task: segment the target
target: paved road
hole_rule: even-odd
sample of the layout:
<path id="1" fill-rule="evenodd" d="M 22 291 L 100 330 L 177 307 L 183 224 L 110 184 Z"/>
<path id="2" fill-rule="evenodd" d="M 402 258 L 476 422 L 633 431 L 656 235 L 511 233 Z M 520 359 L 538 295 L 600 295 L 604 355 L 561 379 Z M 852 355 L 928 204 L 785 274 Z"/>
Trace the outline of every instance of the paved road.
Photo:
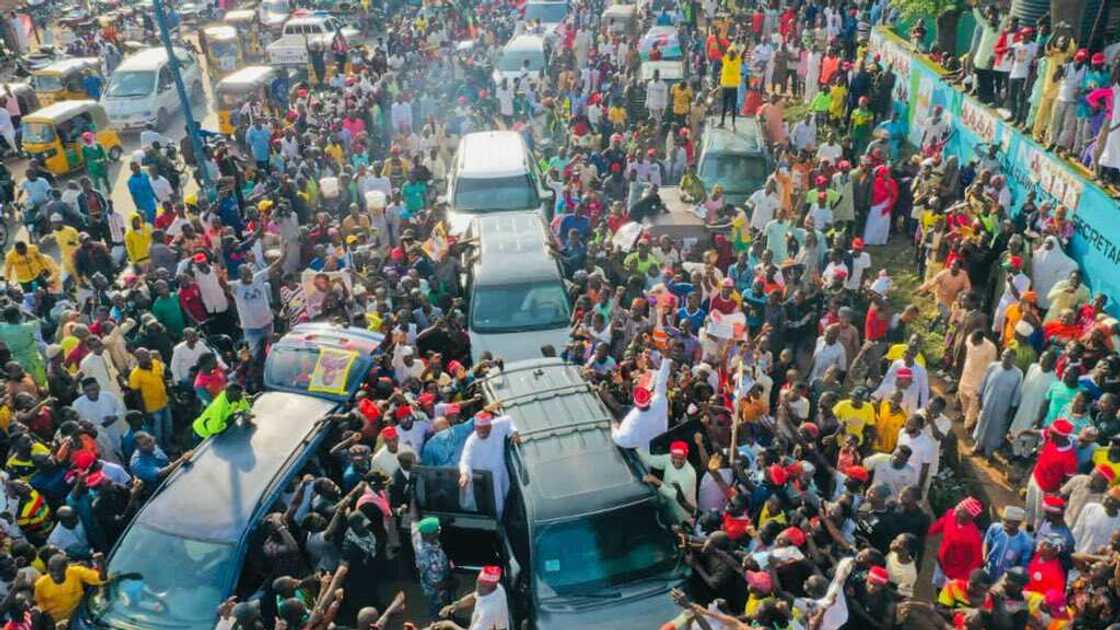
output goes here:
<path id="1" fill-rule="evenodd" d="M 140 148 L 139 133 L 121 133 L 123 152 L 121 160 L 110 166 L 110 179 L 113 185 L 111 200 L 116 211 L 126 216 L 135 209 L 127 188 L 127 180 L 130 173 L 128 165 L 131 153 Z M 212 107 L 213 99 L 211 87 L 207 82 L 205 86 L 206 96 L 205 103 L 192 103 L 192 114 L 201 121 L 203 127 L 213 130 L 217 130 L 217 116 Z M 162 134 L 178 143 L 185 135 L 185 117 L 180 110 L 174 116 Z M 4 161 L 12 173 L 17 186 L 24 178 L 28 160 L 11 158 Z M 22 226 L 18 226 L 9 239 L 8 248 L 18 240 L 26 240 L 27 232 Z M 82 176 L 85 171 L 79 171 L 62 179 L 60 185 L 64 186 L 65 182 Z M 195 188 L 192 178 L 187 174 L 188 190 Z M 43 250 L 53 254 L 53 245 L 48 245 Z"/>

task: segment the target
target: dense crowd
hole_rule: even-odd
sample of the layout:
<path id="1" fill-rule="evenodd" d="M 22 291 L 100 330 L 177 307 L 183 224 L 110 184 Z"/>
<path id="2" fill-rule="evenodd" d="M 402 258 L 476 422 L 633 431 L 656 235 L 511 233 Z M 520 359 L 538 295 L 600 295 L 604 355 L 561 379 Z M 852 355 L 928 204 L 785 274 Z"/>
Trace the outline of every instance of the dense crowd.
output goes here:
<path id="1" fill-rule="evenodd" d="M 111 204 L 106 153 L 91 134 L 81 138 L 89 173 L 64 183 L 33 162 L 14 196 L 49 217 L 51 232 L 18 241 L 6 255 L 1 330 L 5 502 L 0 519 L 0 592 L 7 630 L 39 629 L 70 620 L 86 588 L 129 577 L 106 574 L 105 556 L 161 481 L 191 461 L 195 445 L 250 417 L 270 343 L 298 323 L 325 320 L 385 334 L 359 397 L 337 414 L 328 444 L 264 523 L 249 562 L 266 584 L 260 598 L 226 601 L 216 613 L 221 628 L 388 628 L 401 623 L 476 630 L 512 627 L 501 567 L 485 566 L 471 585 L 458 586 L 441 537 L 444 524 L 416 507 L 411 476 L 416 465 L 490 471 L 500 500 L 508 483 L 503 451 L 520 436 L 499 405 L 484 405 L 475 382 L 504 357 L 471 354 L 459 281 L 467 243 L 450 234 L 443 192 L 459 135 L 492 128 L 516 129 L 536 151 L 554 200 L 549 232 L 570 296 L 571 343 L 539 351 L 578 366 L 616 418 L 612 434 L 619 448 L 636 450 L 679 528 L 692 578 L 672 596 L 682 611 L 663 628 L 1108 628 L 1120 620 L 1120 363 L 1117 324 L 1067 251 L 1074 231 L 1067 208 L 1035 195 L 1014 199 L 995 149 L 967 164 L 940 152 L 953 126 L 935 110 L 919 147 L 906 147 L 906 103 L 893 97 L 897 77 L 867 47 L 870 28 L 895 19 L 886 2 L 723 4 L 709 0 L 652 7 L 647 24 L 676 24 L 689 79 L 668 85 L 658 74 L 643 82 L 639 48 L 640 31 L 608 32 L 600 4 L 573 2 L 542 76 L 492 84 L 488 70 L 510 35 L 542 31 L 510 4 L 481 4 L 472 18 L 448 6 L 436 14 L 395 6 L 376 45 L 360 46 L 337 37 L 329 50 L 311 51 L 311 74 L 279 99 L 251 100 L 236 112 L 233 138 L 214 137 L 186 162 L 220 182 L 210 199 L 170 162 L 153 130 L 127 165 L 131 204 Z M 986 102 L 1006 103 L 1014 118 L 1071 154 L 1120 152 L 1120 138 L 1102 126 L 1101 89 L 1120 90 L 1104 59 L 1044 25 L 1023 25 L 988 6 L 958 76 Z M 708 125 L 760 129 L 776 167 L 744 203 L 733 204 L 696 174 L 699 141 Z M 969 450 L 1024 479 L 1023 500 L 995 507 L 960 489 L 948 464 Z M 662 208 L 661 189 L 675 184 L 705 222 L 705 237 L 688 241 L 648 235 Z M 620 244 L 619 228 L 644 219 L 643 232 Z M 404 602 L 404 582 L 418 582 L 424 603 Z"/>

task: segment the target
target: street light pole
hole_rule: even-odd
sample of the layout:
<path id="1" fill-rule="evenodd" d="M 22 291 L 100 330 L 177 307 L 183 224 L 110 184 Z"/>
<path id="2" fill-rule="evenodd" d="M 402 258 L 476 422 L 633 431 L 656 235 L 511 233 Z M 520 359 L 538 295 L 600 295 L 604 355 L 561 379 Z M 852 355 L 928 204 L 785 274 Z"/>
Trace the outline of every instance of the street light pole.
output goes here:
<path id="1" fill-rule="evenodd" d="M 199 174 L 204 192 L 209 196 L 214 190 L 214 183 L 210 181 L 209 174 L 203 164 L 203 145 L 200 135 L 200 128 L 193 116 L 190 101 L 190 97 L 183 82 L 180 71 L 180 63 L 174 52 L 169 29 L 163 4 L 163 0 L 153 0 L 153 5 L 156 21 L 159 28 L 161 40 L 167 52 L 170 70 L 174 81 L 186 122 L 187 134 L 190 140 L 195 158 L 196 168 Z"/>

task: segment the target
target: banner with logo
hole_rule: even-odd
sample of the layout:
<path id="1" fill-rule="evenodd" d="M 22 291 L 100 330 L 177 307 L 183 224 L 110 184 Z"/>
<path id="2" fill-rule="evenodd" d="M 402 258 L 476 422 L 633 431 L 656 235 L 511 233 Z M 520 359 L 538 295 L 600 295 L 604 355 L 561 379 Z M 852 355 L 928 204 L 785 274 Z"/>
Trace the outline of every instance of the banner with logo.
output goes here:
<path id="1" fill-rule="evenodd" d="M 1033 191 L 1040 201 L 1048 201 L 1068 207 L 1076 230 L 1068 252 L 1081 266 L 1092 291 L 1120 297 L 1120 231 L 1116 227 L 1120 204 L 1081 172 L 1049 152 L 1031 138 L 1006 125 L 997 113 L 944 80 L 938 68 L 923 58 L 915 56 L 898 36 L 881 27 L 872 32 L 869 49 L 884 63 L 890 63 L 896 72 L 896 99 L 900 85 L 907 85 L 908 95 L 906 113 L 910 142 L 918 146 L 935 106 L 941 106 L 953 130 L 944 155 L 956 155 L 963 165 L 973 159 L 978 149 L 996 144 L 1002 168 L 1017 206 Z M 1114 315 L 1120 315 L 1120 300 L 1110 299 L 1105 309 Z"/>

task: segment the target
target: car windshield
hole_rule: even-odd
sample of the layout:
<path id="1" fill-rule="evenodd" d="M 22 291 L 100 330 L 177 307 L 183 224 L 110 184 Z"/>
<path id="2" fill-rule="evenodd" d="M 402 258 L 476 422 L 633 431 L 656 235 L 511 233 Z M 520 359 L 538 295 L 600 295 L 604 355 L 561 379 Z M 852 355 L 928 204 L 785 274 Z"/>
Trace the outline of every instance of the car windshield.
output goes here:
<path id="1" fill-rule="evenodd" d="M 362 382 L 369 364 L 367 348 L 357 347 L 353 349 L 317 345 L 313 343 L 286 340 L 283 344 L 274 345 L 266 360 L 265 375 L 266 385 L 271 389 L 294 390 L 334 399 L 345 399 Z"/>
<path id="2" fill-rule="evenodd" d="M 22 128 L 22 140 L 26 143 L 48 143 L 54 140 L 55 134 L 53 125 L 36 122 L 23 122 L 21 126 Z"/>
<path id="3" fill-rule="evenodd" d="M 212 41 L 207 43 L 214 58 L 219 58 L 226 57 L 235 58 L 237 54 L 237 43 L 232 40 L 226 40 L 222 41 Z"/>
<path id="4" fill-rule="evenodd" d="M 266 12 L 285 14 L 289 12 L 289 2 L 286 0 L 272 0 L 263 2 L 261 6 Z"/>
<path id="5" fill-rule="evenodd" d="M 494 178 L 458 178 L 455 182 L 455 191 L 453 204 L 455 211 L 473 213 L 491 211 L 520 210 L 536 208 L 540 203 L 536 190 L 526 174 L 508 177 Z"/>
<path id="6" fill-rule="evenodd" d="M 558 23 L 562 22 L 567 12 L 567 8 L 566 3 L 528 3 L 525 7 L 525 18 L 528 20 L 540 20 L 543 24 Z"/>
<path id="7" fill-rule="evenodd" d="M 106 94 L 110 97 L 116 97 L 120 98 L 150 95 L 153 89 L 156 75 L 154 71 L 127 71 L 114 73 L 109 84 Z"/>
<path id="8" fill-rule="evenodd" d="M 48 74 L 33 74 L 30 79 L 30 83 L 36 92 L 50 92 L 61 91 L 63 88 L 62 78 L 60 75 Z"/>
<path id="9" fill-rule="evenodd" d="M 537 72 L 543 70 L 545 63 L 545 58 L 543 52 L 539 50 L 506 50 L 503 53 L 497 65 L 498 70 L 505 72 L 516 72 L 522 70 L 524 66 L 524 61 L 528 60 L 527 70 Z"/>
<path id="10" fill-rule="evenodd" d="M 720 185 L 727 193 L 749 193 L 759 188 L 768 176 L 766 161 L 762 157 L 746 155 L 728 154 L 707 154 L 702 157 L 698 175 L 709 190 L 716 185 Z"/>
<path id="11" fill-rule="evenodd" d="M 125 576 L 95 593 L 90 602 L 90 611 L 95 618 L 111 627 L 178 628 L 197 628 L 214 627 L 217 607 L 228 594 L 226 590 L 233 580 L 238 561 L 232 545 L 188 539 L 164 533 L 138 523 L 128 531 L 109 561 L 108 574 Z"/>
<path id="12" fill-rule="evenodd" d="M 480 333 L 505 333 L 562 328 L 568 326 L 570 315 L 567 297 L 562 282 L 557 280 L 551 283 L 534 283 L 486 286 L 477 286 L 471 301 L 471 330 Z"/>
<path id="13" fill-rule="evenodd" d="M 667 529 L 650 525 L 660 521 L 656 503 L 648 502 L 640 505 L 612 511 L 589 518 L 585 517 L 548 525 L 539 530 L 535 543 L 536 573 L 539 580 L 550 590 L 560 596 L 591 592 L 610 586 L 659 575 L 667 575 L 677 567 L 678 551 L 675 539 Z"/>

